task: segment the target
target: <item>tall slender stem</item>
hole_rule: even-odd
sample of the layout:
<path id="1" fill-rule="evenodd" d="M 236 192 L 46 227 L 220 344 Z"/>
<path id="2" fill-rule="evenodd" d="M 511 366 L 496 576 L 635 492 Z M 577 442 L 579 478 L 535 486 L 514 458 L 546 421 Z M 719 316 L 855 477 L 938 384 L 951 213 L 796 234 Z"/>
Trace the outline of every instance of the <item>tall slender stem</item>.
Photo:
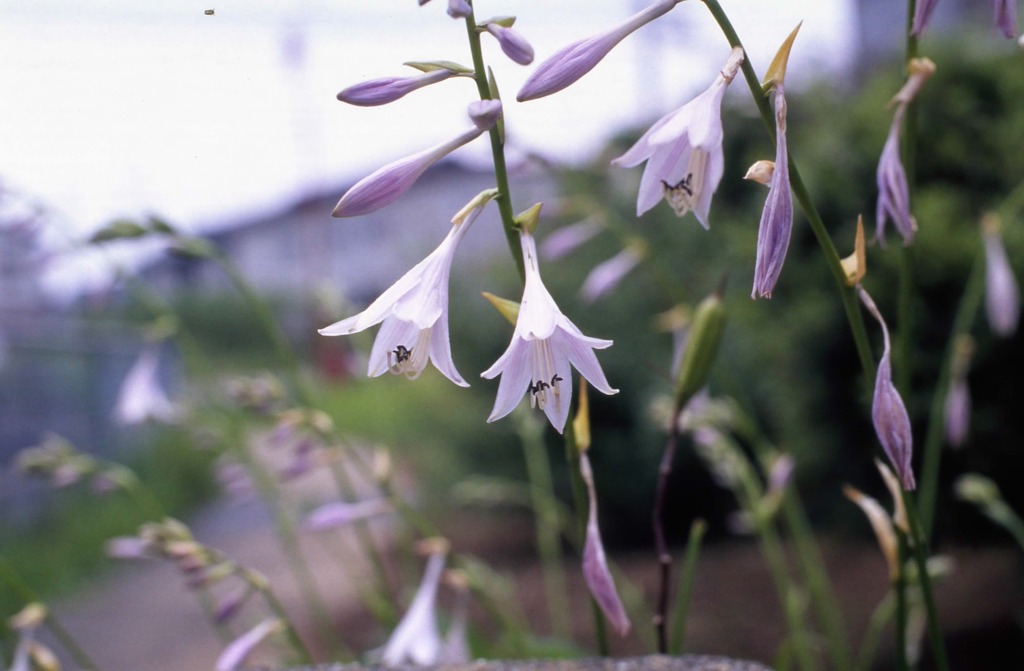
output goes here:
<path id="1" fill-rule="evenodd" d="M 907 648 L 907 642 L 906 638 L 908 621 L 907 596 L 907 583 L 905 575 L 905 570 L 907 563 L 907 540 L 905 534 L 897 530 L 898 544 L 897 555 L 898 559 L 899 571 L 892 581 L 892 587 L 895 598 L 895 627 L 896 667 L 897 671 L 908 671 Z"/>
<path id="2" fill-rule="evenodd" d="M 683 409 L 682 405 L 677 405 L 672 414 L 666 444 L 659 467 L 652 521 L 657 559 L 660 569 L 658 599 L 653 622 L 657 636 L 659 654 L 668 654 L 667 620 L 673 558 L 669 550 L 664 531 L 664 515 L 665 497 L 679 438 L 679 419 Z"/>

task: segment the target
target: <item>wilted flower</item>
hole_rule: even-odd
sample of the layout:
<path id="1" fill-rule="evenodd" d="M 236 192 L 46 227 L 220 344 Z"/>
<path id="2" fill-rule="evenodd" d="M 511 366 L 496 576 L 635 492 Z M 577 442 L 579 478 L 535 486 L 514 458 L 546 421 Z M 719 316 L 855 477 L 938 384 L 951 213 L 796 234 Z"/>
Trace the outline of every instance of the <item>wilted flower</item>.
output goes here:
<path id="1" fill-rule="evenodd" d="M 1013 39 L 1016 35 L 1017 25 L 1017 0 L 994 0 L 994 19 L 996 28 L 1000 31 L 1003 36 L 1009 39 Z"/>
<path id="2" fill-rule="evenodd" d="M 762 213 L 759 226 L 752 298 L 770 297 L 781 272 L 788 249 L 793 221 L 793 207 L 788 166 L 788 154 L 786 136 L 786 117 L 787 109 L 783 85 L 780 81 L 775 86 L 776 154 L 768 195 Z"/>
<path id="3" fill-rule="evenodd" d="M 345 193 L 333 210 L 332 216 L 338 218 L 357 216 L 378 210 L 397 200 L 433 164 L 456 149 L 476 138 L 494 124 L 500 112 L 500 102 L 493 100 L 472 102 L 469 112 L 475 126 L 453 139 L 408 157 L 392 162 L 359 181 Z"/>
<path id="4" fill-rule="evenodd" d="M 884 345 L 883 355 L 878 364 L 872 407 L 872 417 L 875 430 L 885 452 L 897 473 L 905 490 L 912 490 L 916 487 L 912 464 L 912 435 L 909 416 L 901 397 L 893 384 L 890 357 L 890 340 L 887 327 L 877 307 L 869 295 L 862 287 L 858 286 L 857 290 L 861 301 L 882 327 Z"/>
<path id="5" fill-rule="evenodd" d="M 1016 331 L 1020 314 L 1020 297 L 1017 282 L 1007 256 L 1000 231 L 1001 225 L 996 215 L 989 215 L 982 221 L 982 231 L 986 262 L 985 304 L 989 325 L 996 334 L 1003 337 L 1009 337 Z"/>
<path id="6" fill-rule="evenodd" d="M 496 38 L 502 51 L 513 61 L 521 65 L 527 65 L 533 62 L 534 56 L 534 50 L 528 41 L 519 33 L 513 29 L 497 23 L 488 23 L 486 27 L 488 32 Z"/>
<path id="7" fill-rule="evenodd" d="M 177 410 L 168 398 L 160 385 L 158 352 L 154 345 L 144 348 L 124 379 L 116 401 L 113 413 L 114 419 L 122 425 L 140 424 L 148 421 L 171 422 L 177 417 Z"/>
<path id="8" fill-rule="evenodd" d="M 593 350 L 612 346 L 612 341 L 587 337 L 560 311 L 540 277 L 535 239 L 525 228 L 520 234 L 525 270 L 525 287 L 512 341 L 504 353 L 481 377 L 490 379 L 501 375 L 496 401 L 488 421 L 495 421 L 509 414 L 519 403 L 524 390 L 529 395 L 532 406 L 541 408 L 558 431 L 562 431 L 568 416 L 572 393 L 570 363 L 598 390 L 606 394 L 618 393 L 608 383 Z"/>
<path id="9" fill-rule="evenodd" d="M 652 209 L 664 196 L 680 218 L 692 209 L 701 225 L 708 229 L 708 214 L 712 197 L 723 175 L 724 163 L 722 144 L 721 102 L 726 88 L 734 77 L 744 58 L 742 49 L 736 48 L 731 52 L 728 62 L 708 89 L 681 108 L 661 118 L 623 155 L 612 161 L 615 166 L 632 167 L 646 161 L 638 193 L 637 217 Z"/>
<path id="10" fill-rule="evenodd" d="M 613 289 L 636 267 L 646 254 L 646 245 L 641 241 L 636 244 L 630 244 L 617 254 L 594 267 L 584 280 L 579 293 L 587 303 L 592 303 Z"/>
<path id="11" fill-rule="evenodd" d="M 766 186 L 770 186 L 771 179 L 774 173 L 774 161 L 768 160 L 758 160 L 748 168 L 747 172 L 744 176 L 745 180 L 754 181 Z"/>
<path id="12" fill-rule="evenodd" d="M 597 501 L 592 472 L 587 455 L 583 453 L 580 457 L 580 472 L 587 489 L 589 501 L 589 509 L 585 544 L 583 554 L 583 574 L 587 585 L 594 599 L 618 634 L 623 637 L 629 633 L 631 626 L 628 616 L 618 594 L 607 563 L 597 519 Z"/>
<path id="13" fill-rule="evenodd" d="M 441 68 L 406 77 L 391 77 L 373 80 L 350 86 L 337 94 L 337 100 L 358 106 L 377 106 L 392 102 L 419 88 L 444 80 L 454 75 L 453 71 Z"/>
<path id="14" fill-rule="evenodd" d="M 278 619 L 266 619 L 228 644 L 217 660 L 215 667 L 216 671 L 234 671 L 240 667 L 255 648 L 259 644 L 269 637 L 284 630 L 286 626 L 284 622 Z"/>
<path id="15" fill-rule="evenodd" d="M 888 566 L 890 579 L 895 581 L 900 574 L 900 565 L 898 551 L 898 543 L 892 520 L 890 516 L 877 500 L 864 494 L 851 486 L 844 486 L 844 494 L 862 509 L 869 521 L 876 536 L 877 541 Z"/>
<path id="16" fill-rule="evenodd" d="M 386 644 L 380 661 L 386 666 L 394 666 L 407 663 L 422 666 L 437 664 L 442 645 L 436 614 L 436 598 L 446 560 L 446 545 L 440 542 L 429 557 L 422 581 L 410 606 Z"/>
<path id="17" fill-rule="evenodd" d="M 460 241 L 494 193 L 490 191 L 485 198 L 479 198 L 471 212 L 453 225 L 447 236 L 433 252 L 411 269 L 361 313 L 320 329 L 319 333 L 326 336 L 346 335 L 358 332 L 383 322 L 370 355 L 368 375 L 374 377 L 389 371 L 413 379 L 420 375 L 429 359 L 440 372 L 459 386 L 469 386 L 456 370 L 452 360 L 448 324 L 448 284 L 454 253 Z"/>
<path id="18" fill-rule="evenodd" d="M 904 116 L 907 108 L 935 69 L 934 63 L 926 58 L 911 59 L 908 66 L 909 74 L 908 79 L 892 101 L 896 107 L 888 135 L 879 160 L 876 177 L 879 193 L 876 208 L 876 238 L 884 245 L 884 230 L 887 219 L 891 217 L 905 243 L 910 243 L 917 228 L 916 222 L 910 211 L 910 197 L 906 173 L 901 160 L 900 138 Z"/>
<path id="19" fill-rule="evenodd" d="M 574 43 L 562 49 L 546 60 L 531 74 L 518 93 L 517 100 L 521 102 L 546 96 L 568 87 L 587 73 L 623 39 L 642 26 L 666 13 L 683 0 L 657 0 L 645 9 L 608 31 Z"/>
<path id="20" fill-rule="evenodd" d="M 937 5 L 938 0 L 917 0 L 915 8 L 915 12 L 912 20 L 911 35 L 921 35 L 927 28 L 934 10 Z"/>

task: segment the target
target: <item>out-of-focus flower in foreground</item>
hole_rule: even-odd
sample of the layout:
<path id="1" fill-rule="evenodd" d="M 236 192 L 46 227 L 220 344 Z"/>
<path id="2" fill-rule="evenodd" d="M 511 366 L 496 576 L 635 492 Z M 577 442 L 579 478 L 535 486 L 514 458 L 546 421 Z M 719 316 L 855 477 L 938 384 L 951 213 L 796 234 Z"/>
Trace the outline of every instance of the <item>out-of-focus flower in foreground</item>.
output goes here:
<path id="1" fill-rule="evenodd" d="M 658 0 L 649 6 L 606 32 L 576 42 L 565 47 L 547 59 L 536 68 L 518 92 L 517 100 L 522 102 L 543 97 L 559 91 L 571 85 L 591 70 L 623 39 L 644 25 L 666 13 L 683 0 Z"/>
<path id="2" fill-rule="evenodd" d="M 178 413 L 177 409 L 164 392 L 159 379 L 159 363 L 158 352 L 154 345 L 144 348 L 124 379 L 115 404 L 113 415 L 116 422 L 123 425 L 141 424 L 148 421 L 169 422 L 174 421 Z"/>
<path id="3" fill-rule="evenodd" d="M 356 106 L 379 106 L 398 100 L 414 90 L 442 81 L 454 75 L 453 71 L 440 68 L 407 77 L 391 77 L 367 81 L 348 87 L 337 94 L 337 100 Z"/>
<path id="4" fill-rule="evenodd" d="M 348 335 L 382 323 L 370 355 L 368 375 L 374 377 L 390 371 L 414 379 L 420 375 L 430 359 L 439 371 L 459 386 L 469 386 L 456 369 L 452 360 L 448 321 L 448 284 L 455 250 L 467 231 L 496 191 L 490 190 L 483 193 L 471 202 L 471 208 L 457 214 L 449 234 L 434 251 L 405 274 L 362 312 L 318 330 L 320 334 L 327 336 Z"/>
<path id="5" fill-rule="evenodd" d="M 881 324 L 884 345 L 883 354 L 878 364 L 872 407 L 872 418 L 876 433 L 889 460 L 896 472 L 904 489 L 913 490 L 916 486 L 912 465 L 913 440 L 909 416 L 903 401 L 892 380 L 889 333 L 886 324 L 874 302 L 863 287 L 858 286 L 857 291 L 861 301 L 872 315 Z"/>
<path id="6" fill-rule="evenodd" d="M 587 303 L 592 303 L 614 289 L 643 259 L 646 255 L 647 251 L 646 243 L 640 240 L 631 242 L 617 254 L 594 267 L 584 280 L 579 293 Z"/>
<path id="7" fill-rule="evenodd" d="M 985 305 L 988 322 L 993 332 L 1002 337 L 1012 336 L 1018 325 L 1020 314 L 1020 297 L 1018 285 L 1006 252 L 1001 233 L 1001 224 L 998 216 L 990 214 L 982 220 L 982 232 L 986 263 Z"/>
<path id="8" fill-rule="evenodd" d="M 944 425 L 947 442 L 953 447 L 960 447 L 965 443 L 969 431 L 971 411 L 971 397 L 967 376 L 974 350 L 974 341 L 969 335 L 959 335 L 954 345 L 954 352 L 951 364 L 951 380 L 944 406 Z"/>
<path id="9" fill-rule="evenodd" d="M 469 113 L 474 122 L 474 126 L 453 139 L 384 166 L 358 182 L 345 193 L 333 210 L 332 216 L 338 218 L 358 216 L 378 210 L 397 200 L 433 164 L 456 149 L 473 140 L 494 125 L 500 113 L 500 102 L 495 100 L 471 102 Z"/>
<path id="10" fill-rule="evenodd" d="M 910 197 L 906 173 L 900 157 L 900 138 L 906 109 L 935 70 L 934 62 L 926 58 L 914 58 L 908 65 L 909 76 L 904 85 L 891 101 L 896 107 L 888 135 L 879 160 L 876 178 L 879 193 L 876 208 L 876 237 L 881 245 L 885 245 L 884 230 L 886 222 L 890 218 L 907 245 L 912 241 L 917 225 L 910 209 Z"/>
<path id="11" fill-rule="evenodd" d="M 1008 39 L 1012 39 L 1016 37 L 1017 25 L 1017 0 L 994 0 L 994 20 L 996 28 L 1002 35 Z"/>
<path id="12" fill-rule="evenodd" d="M 382 653 L 381 662 L 386 666 L 394 666 L 409 663 L 421 666 L 437 664 L 442 647 L 442 642 L 438 627 L 436 611 L 436 599 L 446 560 L 447 544 L 440 539 L 428 539 L 429 549 L 429 556 L 423 578 L 410 606 L 387 642 Z"/>
<path id="13" fill-rule="evenodd" d="M 278 619 L 266 619 L 261 622 L 229 643 L 219 657 L 215 667 L 216 671 L 234 671 L 240 668 L 247 658 L 258 645 L 271 636 L 284 631 L 286 626 L 284 622 Z"/>
<path id="14" fill-rule="evenodd" d="M 561 433 L 567 420 L 572 395 L 571 366 L 575 367 L 595 388 L 606 394 L 618 393 L 608 383 L 593 350 L 608 348 L 613 341 L 587 337 L 562 313 L 544 285 L 539 272 L 536 244 L 532 234 L 524 228 L 520 234 L 525 270 L 525 287 L 512 341 L 504 353 L 481 377 L 489 379 L 501 375 L 496 401 L 488 421 L 495 421 L 509 414 L 519 403 L 524 392 L 530 397 L 531 405 L 542 409 L 556 430 Z"/>
<path id="15" fill-rule="evenodd" d="M 927 29 L 938 0 L 917 0 L 914 15 L 912 20 L 911 35 L 921 35 Z"/>
<path id="16" fill-rule="evenodd" d="M 725 66 L 708 89 L 679 109 L 661 118 L 625 153 L 611 162 L 615 165 L 630 168 L 646 161 L 637 198 L 637 217 L 652 208 L 664 197 L 679 217 L 692 210 L 703 227 L 708 229 L 708 214 L 712 197 L 724 173 L 722 139 L 721 105 L 725 90 L 734 77 L 744 58 L 742 49 L 734 48 Z"/>
<path id="17" fill-rule="evenodd" d="M 497 40 L 502 51 L 514 62 L 521 65 L 529 65 L 534 60 L 534 50 L 528 41 L 518 32 L 513 29 L 497 23 L 492 22 L 487 24 L 486 29 Z"/>
<path id="18" fill-rule="evenodd" d="M 308 514 L 302 523 L 303 528 L 310 531 L 318 531 L 346 526 L 356 521 L 368 519 L 392 512 L 392 506 L 386 498 L 375 498 L 352 502 L 335 501 L 319 506 Z"/>

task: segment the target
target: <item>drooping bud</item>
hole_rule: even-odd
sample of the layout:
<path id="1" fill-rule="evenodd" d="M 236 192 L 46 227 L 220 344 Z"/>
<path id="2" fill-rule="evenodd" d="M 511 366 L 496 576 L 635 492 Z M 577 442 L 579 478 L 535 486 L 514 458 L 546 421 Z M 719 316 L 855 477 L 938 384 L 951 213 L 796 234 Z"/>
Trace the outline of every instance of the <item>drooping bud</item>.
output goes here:
<path id="1" fill-rule="evenodd" d="M 644 259 L 647 253 L 647 244 L 638 238 L 629 242 L 624 249 L 612 257 L 595 266 L 586 277 L 580 288 L 580 294 L 586 303 L 592 303 L 612 290 Z"/>
<path id="2" fill-rule="evenodd" d="M 970 389 L 967 380 L 967 376 L 974 350 L 974 340 L 968 335 L 959 335 L 954 345 L 954 352 L 951 364 L 951 380 L 944 407 L 944 415 L 945 431 L 947 442 L 953 447 L 961 447 L 966 440 L 970 425 L 971 405 Z"/>
<path id="3" fill-rule="evenodd" d="M 1017 4 L 1016 0 L 994 0 L 994 21 L 996 29 L 1007 39 L 1012 39 L 1016 36 L 1017 26 Z"/>
<path id="4" fill-rule="evenodd" d="M 775 92 L 776 152 L 775 165 L 759 225 L 752 297 L 771 297 L 781 272 L 788 249 L 793 223 L 793 206 L 789 175 L 786 124 L 787 109 L 784 86 L 781 79 L 773 79 L 772 83 Z M 785 69 L 783 64 L 781 73 L 776 77 L 784 77 Z"/>
<path id="5" fill-rule="evenodd" d="M 470 16 L 472 13 L 472 9 L 466 0 L 449 0 L 447 11 L 448 15 L 453 18 L 464 18 Z"/>
<path id="6" fill-rule="evenodd" d="M 502 113 L 502 106 L 500 100 L 494 99 L 490 100 L 480 100 L 470 103 L 468 110 L 469 115 L 476 127 L 481 131 L 486 131 L 491 129 L 498 121 Z"/>
<path id="7" fill-rule="evenodd" d="M 675 403 L 678 408 L 684 407 L 697 392 L 705 386 L 711 367 L 716 357 L 722 338 L 726 322 L 726 313 L 722 298 L 722 291 L 720 288 L 708 296 L 699 304 L 693 318 L 686 347 L 683 353 L 675 390 Z"/>
<path id="8" fill-rule="evenodd" d="M 519 33 L 513 29 L 505 27 L 498 23 L 487 23 L 487 31 L 496 38 L 502 51 L 514 62 L 524 66 L 532 63 L 534 56 L 534 50 L 528 41 Z"/>
<path id="9" fill-rule="evenodd" d="M 912 35 L 919 36 L 924 33 L 930 22 L 932 13 L 937 5 L 938 0 L 917 0 L 910 33 Z"/>
<path id="10" fill-rule="evenodd" d="M 994 214 L 988 214 L 981 221 L 986 264 L 985 304 L 988 321 L 994 333 L 1002 337 L 1009 337 L 1016 331 L 1020 315 L 1020 296 L 1018 286 L 1002 240 L 1000 218 Z"/>

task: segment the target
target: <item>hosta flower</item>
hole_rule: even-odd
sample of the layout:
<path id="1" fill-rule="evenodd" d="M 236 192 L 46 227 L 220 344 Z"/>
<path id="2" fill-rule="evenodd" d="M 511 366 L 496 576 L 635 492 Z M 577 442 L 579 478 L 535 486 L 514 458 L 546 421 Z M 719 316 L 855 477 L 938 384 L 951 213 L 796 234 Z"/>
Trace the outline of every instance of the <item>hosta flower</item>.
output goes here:
<path id="1" fill-rule="evenodd" d="M 451 266 L 457 246 L 486 204 L 485 200 L 462 219 L 457 221 L 441 244 L 429 255 L 410 270 L 360 313 L 319 330 L 320 335 L 331 336 L 346 335 L 362 331 L 378 323 L 382 324 L 374 343 L 369 360 L 368 375 L 375 378 L 386 372 L 405 375 L 408 379 L 417 379 L 430 360 L 442 374 L 460 386 L 469 386 L 456 369 L 452 360 L 448 322 L 448 289 Z"/>
<path id="2" fill-rule="evenodd" d="M 525 287 L 512 341 L 504 354 L 481 376 L 490 379 L 501 375 L 496 401 L 488 421 L 495 421 L 509 414 L 519 403 L 524 392 L 530 397 L 531 406 L 542 408 L 556 430 L 563 431 L 572 397 L 571 364 L 596 388 L 607 395 L 618 391 L 610 387 L 593 350 L 611 347 L 612 341 L 587 337 L 560 311 L 540 277 L 535 239 L 524 229 L 520 236 L 525 268 Z"/>
<path id="3" fill-rule="evenodd" d="M 351 86 L 338 93 L 336 97 L 339 101 L 358 106 L 377 106 L 392 102 L 415 90 L 446 79 L 454 75 L 451 70 L 443 69 L 437 69 L 407 77 L 391 77 L 373 80 Z"/>
<path id="4" fill-rule="evenodd" d="M 543 239 L 540 244 L 541 255 L 547 260 L 552 261 L 564 257 L 601 232 L 602 228 L 598 217 L 589 217 L 578 222 L 558 228 Z"/>
<path id="5" fill-rule="evenodd" d="M 994 15 L 995 25 L 998 31 L 1006 38 L 1011 39 L 1016 36 L 1017 24 L 1017 0 L 994 0 Z"/>
<path id="6" fill-rule="evenodd" d="M 269 637 L 285 630 L 287 625 L 279 619 L 266 619 L 235 639 L 227 645 L 217 660 L 215 667 L 216 671 L 234 671 L 242 666 L 246 659 L 259 644 Z"/>
<path id="7" fill-rule="evenodd" d="M 611 625 L 620 636 L 629 634 L 631 623 L 615 587 L 614 581 L 608 566 L 598 524 L 597 511 L 597 499 L 589 459 L 584 452 L 580 457 L 580 466 L 581 476 L 586 486 L 589 502 L 589 509 L 583 558 L 583 575 L 589 590 Z"/>
<path id="8" fill-rule="evenodd" d="M 712 197 L 723 175 L 724 163 L 722 144 L 721 102 L 725 91 L 743 60 L 743 51 L 738 48 L 733 50 L 728 62 L 708 89 L 681 108 L 661 118 L 625 153 L 611 162 L 616 166 L 633 167 L 647 161 L 641 180 L 637 202 L 637 217 L 652 209 L 663 197 L 680 217 L 692 210 L 701 224 L 708 229 L 708 214 Z"/>
<path id="9" fill-rule="evenodd" d="M 915 7 L 915 12 L 912 20 L 911 35 L 921 35 L 927 28 L 935 8 L 939 0 L 917 0 Z"/>
<path id="10" fill-rule="evenodd" d="M 775 86 L 776 154 L 769 190 L 760 220 L 756 251 L 756 259 L 752 297 L 770 297 L 779 278 L 788 249 L 793 221 L 793 208 L 788 166 L 788 154 L 786 138 L 786 117 L 787 109 L 783 84 L 778 82 Z"/>
<path id="11" fill-rule="evenodd" d="M 141 424 L 148 421 L 171 422 L 177 417 L 177 409 L 167 396 L 160 385 L 158 351 L 151 346 L 144 349 L 124 379 L 116 401 L 113 413 L 115 421 L 123 425 Z"/>
<path id="12" fill-rule="evenodd" d="M 562 49 L 542 63 L 530 76 L 518 93 L 517 100 L 521 102 L 546 96 L 568 87 L 587 73 L 623 39 L 639 28 L 669 11 L 682 0 L 658 0 L 649 6 L 608 31 L 574 43 Z"/>
<path id="13" fill-rule="evenodd" d="M 475 139 L 495 123 L 500 112 L 500 102 L 495 100 L 475 101 L 470 106 L 469 113 L 475 126 L 453 139 L 384 166 L 358 182 L 345 193 L 333 210 L 332 216 L 338 218 L 357 216 L 378 210 L 397 200 L 433 164 L 456 149 Z"/>
<path id="14" fill-rule="evenodd" d="M 881 326 L 883 335 L 883 355 L 878 364 L 872 407 L 872 417 L 875 430 L 885 452 L 896 472 L 905 490 L 913 490 L 916 486 L 912 465 L 912 433 L 908 412 L 892 380 L 889 331 L 876 305 L 868 294 L 862 287 L 858 286 L 857 291 L 861 301 Z"/>
<path id="15" fill-rule="evenodd" d="M 594 267 L 584 280 L 579 293 L 587 303 L 592 303 L 612 290 L 636 267 L 646 254 L 646 246 L 642 243 L 629 245 L 617 254 Z"/>
<path id="16" fill-rule="evenodd" d="M 986 263 L 985 303 L 988 322 L 994 333 L 1002 337 L 1010 337 L 1016 330 L 1020 315 L 1020 296 L 1018 286 L 1002 240 L 998 219 L 990 216 L 983 221 L 982 229 Z"/>
<path id="17" fill-rule="evenodd" d="M 442 649 L 442 642 L 438 627 L 436 609 L 436 598 L 446 560 L 446 549 L 440 545 L 431 553 L 420 585 L 409 608 L 390 637 L 384 648 L 380 662 L 387 667 L 410 663 L 421 666 L 433 665 L 437 663 Z"/>
<path id="18" fill-rule="evenodd" d="M 506 27 L 496 23 L 488 23 L 486 27 L 488 32 L 497 40 L 502 51 L 513 61 L 521 65 L 527 65 L 533 62 L 534 56 L 534 50 L 527 40 L 519 33 L 511 28 Z"/>
<path id="19" fill-rule="evenodd" d="M 470 16 L 472 13 L 472 9 L 466 0 L 449 0 L 447 11 L 448 15 L 453 18 L 464 18 Z"/>

